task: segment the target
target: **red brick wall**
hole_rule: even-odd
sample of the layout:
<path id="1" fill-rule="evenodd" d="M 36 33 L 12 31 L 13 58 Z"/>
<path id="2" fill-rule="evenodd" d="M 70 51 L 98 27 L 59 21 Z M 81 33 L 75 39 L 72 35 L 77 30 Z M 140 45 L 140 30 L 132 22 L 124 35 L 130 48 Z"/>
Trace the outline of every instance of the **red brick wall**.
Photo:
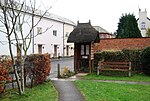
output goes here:
<path id="1" fill-rule="evenodd" d="M 94 50 L 95 52 L 104 51 L 112 51 L 110 50 L 115 51 L 119 51 L 125 49 L 133 50 L 134 49 L 142 49 L 148 46 L 150 46 L 150 36 L 149 38 L 147 37 L 143 38 L 118 38 L 120 39 L 115 38 L 105 39 L 101 39 L 99 43 L 95 45 Z"/>

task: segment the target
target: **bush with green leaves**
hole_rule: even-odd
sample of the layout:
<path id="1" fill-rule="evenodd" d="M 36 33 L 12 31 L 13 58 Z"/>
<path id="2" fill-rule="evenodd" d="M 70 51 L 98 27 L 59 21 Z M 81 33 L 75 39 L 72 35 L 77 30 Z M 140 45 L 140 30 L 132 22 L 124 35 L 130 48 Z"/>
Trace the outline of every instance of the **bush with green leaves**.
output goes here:
<path id="1" fill-rule="evenodd" d="M 141 54 L 141 60 L 143 72 L 148 75 L 150 75 L 150 47 L 148 47 L 144 49 Z"/>
<path id="2" fill-rule="evenodd" d="M 101 61 L 113 61 L 117 62 L 126 61 L 131 61 L 132 63 L 132 70 L 139 71 L 141 71 L 140 60 L 140 58 L 141 50 L 130 50 L 124 49 L 121 51 L 105 51 L 97 53 L 94 54 L 94 67 L 97 67 L 98 66 L 98 62 Z M 96 69 L 97 68 L 94 68 L 94 72 Z"/>

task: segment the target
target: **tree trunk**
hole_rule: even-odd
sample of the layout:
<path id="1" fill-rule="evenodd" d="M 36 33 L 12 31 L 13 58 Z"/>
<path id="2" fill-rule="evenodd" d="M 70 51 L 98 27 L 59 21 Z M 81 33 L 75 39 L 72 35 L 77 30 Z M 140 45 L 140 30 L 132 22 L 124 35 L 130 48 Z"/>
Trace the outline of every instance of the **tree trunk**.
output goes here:
<path id="1" fill-rule="evenodd" d="M 15 62 L 12 51 L 11 43 L 10 36 L 8 36 L 9 48 L 10 53 L 13 64 L 13 67 L 16 79 L 19 92 L 20 95 L 24 94 L 23 93 L 21 88 L 21 84 L 19 78 L 19 77 L 16 66 L 15 67 Z"/>
<path id="2" fill-rule="evenodd" d="M 21 65 L 21 87 L 24 94 L 24 89 L 25 91 L 24 87 L 25 89 L 24 78 L 24 63 L 25 59 L 23 59 L 23 61 Z"/>

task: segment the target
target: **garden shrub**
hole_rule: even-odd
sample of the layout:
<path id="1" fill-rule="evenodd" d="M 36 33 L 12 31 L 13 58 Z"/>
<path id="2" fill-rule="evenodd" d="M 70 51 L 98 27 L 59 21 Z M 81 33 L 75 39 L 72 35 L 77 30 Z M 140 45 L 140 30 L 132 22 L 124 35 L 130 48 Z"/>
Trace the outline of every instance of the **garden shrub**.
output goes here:
<path id="1" fill-rule="evenodd" d="M 34 85 L 32 84 L 37 85 L 43 83 L 45 81 L 46 81 L 48 75 L 49 77 L 50 69 L 51 69 L 50 66 L 50 56 L 47 52 L 47 54 L 34 54 L 27 56 L 26 60 L 25 61 L 25 76 L 29 75 L 28 76 L 31 78 L 31 85 Z"/>
<path id="2" fill-rule="evenodd" d="M 75 73 L 70 70 L 69 69 L 68 67 L 64 67 L 62 73 L 61 77 L 63 78 L 67 78 L 73 76 Z"/>
<path id="3" fill-rule="evenodd" d="M 7 81 L 11 81 L 11 78 L 9 76 L 9 70 L 11 70 L 12 65 L 12 61 L 9 59 L 0 59 L 0 94 L 1 96 L 4 91 L 5 91 L 5 87 L 4 87 Z"/>
<path id="4" fill-rule="evenodd" d="M 141 54 L 141 60 L 143 72 L 148 75 L 150 75 L 150 47 L 148 47 L 144 49 Z"/>

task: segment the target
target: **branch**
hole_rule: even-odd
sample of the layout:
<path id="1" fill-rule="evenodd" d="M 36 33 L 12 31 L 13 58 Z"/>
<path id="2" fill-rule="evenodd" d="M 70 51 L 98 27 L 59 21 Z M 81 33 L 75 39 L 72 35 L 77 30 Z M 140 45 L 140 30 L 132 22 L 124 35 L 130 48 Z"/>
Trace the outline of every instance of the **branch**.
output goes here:
<path id="1" fill-rule="evenodd" d="M 45 31 L 42 32 L 42 34 L 46 32 L 54 26 L 52 24 L 51 26 L 46 28 Z"/>
<path id="2" fill-rule="evenodd" d="M 38 35 L 42 35 L 41 34 L 37 34 L 31 37 L 26 37 L 22 39 L 23 38 L 18 39 L 19 40 L 32 39 L 33 37 L 37 37 Z M 45 33 L 54 25 L 51 25 L 51 27 L 49 27 L 44 31 L 41 33 L 44 34 Z M 17 39 L 12 39 L 11 41 L 15 41 Z"/>
<path id="3" fill-rule="evenodd" d="M 0 32 L 7 34 L 8 33 L 0 29 Z"/>
<path id="4" fill-rule="evenodd" d="M 19 9 L 19 13 L 15 16 L 14 21 L 13 23 L 12 21 L 13 26 L 11 32 L 12 33 L 15 27 L 17 19 L 17 17 L 19 17 L 23 7 L 24 3 L 24 1 L 21 5 L 21 8 Z M 13 3 L 11 4 L 13 15 L 15 15 L 15 11 L 13 8 Z M 13 18 L 12 19 L 13 21 Z"/>
<path id="5" fill-rule="evenodd" d="M 10 37 L 9 30 L 7 19 L 7 14 L 6 13 L 7 9 L 4 7 L 2 7 L 2 11 L 4 16 L 4 23 L 7 33 L 8 37 L 9 35 Z"/>
<path id="6" fill-rule="evenodd" d="M 0 41 L 0 44 L 5 45 L 9 42 L 6 41 Z"/>

